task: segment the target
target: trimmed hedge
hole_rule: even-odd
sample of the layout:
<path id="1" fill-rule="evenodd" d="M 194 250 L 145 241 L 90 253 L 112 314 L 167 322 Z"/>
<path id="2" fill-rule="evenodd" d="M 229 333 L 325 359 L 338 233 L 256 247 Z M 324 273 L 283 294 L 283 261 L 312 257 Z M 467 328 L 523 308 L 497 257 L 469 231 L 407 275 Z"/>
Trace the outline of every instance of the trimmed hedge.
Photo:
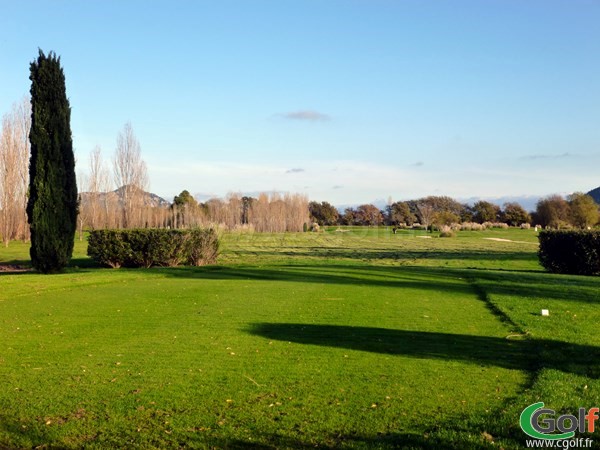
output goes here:
<path id="1" fill-rule="evenodd" d="M 125 267 L 138 267 L 190 265 L 197 266 L 215 263 L 218 255 L 219 243 L 216 232 L 210 229 L 175 230 L 164 229 L 120 229 L 116 230 L 91 230 L 88 240 L 88 247 L 87 254 L 102 265 L 114 268 Z"/>
<path id="2" fill-rule="evenodd" d="M 539 237 L 539 241 L 540 245 L 538 253 L 539 261 L 544 268 L 554 273 L 588 275 L 600 275 L 600 231 L 596 230 L 586 231 L 575 231 L 545 230 L 540 232 Z"/>

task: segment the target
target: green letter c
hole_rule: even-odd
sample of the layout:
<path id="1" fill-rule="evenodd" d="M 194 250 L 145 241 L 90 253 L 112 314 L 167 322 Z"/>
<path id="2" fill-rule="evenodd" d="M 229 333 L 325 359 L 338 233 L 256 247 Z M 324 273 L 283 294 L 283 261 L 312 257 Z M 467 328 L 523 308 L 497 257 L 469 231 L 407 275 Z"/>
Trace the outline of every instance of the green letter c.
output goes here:
<path id="1" fill-rule="evenodd" d="M 572 438 L 576 433 L 573 431 L 560 434 L 544 434 L 535 429 L 532 423 L 532 417 L 535 411 L 544 407 L 544 402 L 539 402 L 530 405 L 524 409 L 520 416 L 520 425 L 522 430 L 528 435 L 536 439 L 544 439 L 551 440 L 568 439 Z"/>

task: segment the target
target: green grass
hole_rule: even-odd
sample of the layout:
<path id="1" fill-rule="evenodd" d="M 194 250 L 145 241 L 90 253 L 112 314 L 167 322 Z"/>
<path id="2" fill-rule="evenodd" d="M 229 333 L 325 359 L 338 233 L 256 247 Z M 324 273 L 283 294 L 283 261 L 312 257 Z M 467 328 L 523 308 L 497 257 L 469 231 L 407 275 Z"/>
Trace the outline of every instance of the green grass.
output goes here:
<path id="1" fill-rule="evenodd" d="M 545 274 L 536 261 L 537 241 L 534 230 L 494 230 L 458 233 L 457 238 L 421 238 L 428 233 L 359 228 L 341 232 L 333 228 L 318 234 L 224 234 L 220 265 L 201 268 L 157 268 L 145 270 L 98 269 L 85 256 L 85 242 L 77 242 L 73 265 L 65 274 L 43 276 L 32 273 L 0 274 L 0 448 L 246 448 L 521 448 L 525 437 L 517 425 L 522 408 L 538 400 L 564 413 L 600 405 L 599 279 Z M 0 261 L 27 264 L 28 247 L 13 242 L 8 249 L 0 249 Z M 550 317 L 540 317 L 541 308 L 550 309 Z"/>

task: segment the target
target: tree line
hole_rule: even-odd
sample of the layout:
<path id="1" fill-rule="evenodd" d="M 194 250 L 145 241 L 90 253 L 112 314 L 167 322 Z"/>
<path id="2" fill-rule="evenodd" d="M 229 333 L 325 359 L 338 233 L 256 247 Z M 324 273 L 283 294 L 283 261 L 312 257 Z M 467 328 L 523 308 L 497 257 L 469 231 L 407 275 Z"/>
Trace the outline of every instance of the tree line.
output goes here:
<path id="1" fill-rule="evenodd" d="M 446 196 L 429 196 L 414 200 L 391 202 L 382 210 L 372 204 L 364 204 L 341 212 L 328 202 L 308 201 L 306 196 L 297 194 L 262 193 L 254 197 L 233 193 L 222 199 L 214 198 L 202 203 L 197 201 L 188 191 L 183 191 L 173 199 L 172 205 L 162 204 L 148 194 L 149 179 L 146 164 L 141 155 L 141 146 L 130 123 L 126 123 L 117 135 L 115 151 L 110 161 L 104 159 L 101 147 L 97 146 L 90 152 L 88 172 L 78 174 L 79 198 L 79 214 L 77 219 L 80 236 L 85 229 L 124 228 L 184 228 L 219 225 L 231 229 L 246 228 L 261 232 L 303 231 L 307 224 L 316 223 L 320 225 L 407 226 L 438 227 L 464 223 L 505 223 L 513 227 L 527 224 L 556 228 L 586 228 L 596 225 L 599 219 L 598 206 L 590 196 L 582 193 L 574 193 L 565 198 L 559 195 L 552 195 L 539 200 L 534 211 L 528 212 L 517 203 L 511 202 L 499 205 L 484 200 L 468 205 Z M 26 240 L 30 238 L 26 209 L 28 199 L 31 115 L 31 99 L 25 98 L 13 105 L 11 111 L 2 117 L 2 129 L 0 135 L 0 235 L 5 246 L 12 240 Z"/>
<path id="2" fill-rule="evenodd" d="M 217 224 L 229 229 L 243 229 L 261 232 L 296 232 L 303 231 L 309 220 L 308 198 L 301 194 L 260 193 L 257 197 L 246 196 L 235 193 L 229 193 L 225 199 L 214 198 L 202 203 L 195 200 L 193 196 L 185 190 L 175 197 L 171 209 L 173 215 L 170 224 L 176 228 L 212 225 Z"/>
<path id="3" fill-rule="evenodd" d="M 189 228 L 203 226 L 221 226 L 231 229 L 245 227 L 261 232 L 302 231 L 309 218 L 307 196 L 297 194 L 261 193 L 255 198 L 232 193 L 224 199 L 211 199 L 203 203 L 197 202 L 187 189 L 175 197 L 170 205 L 160 203 L 147 192 L 149 183 L 146 165 L 141 156 L 141 146 L 129 122 L 118 135 L 116 149 L 112 162 L 112 175 L 102 156 L 102 148 L 96 147 L 90 154 L 90 164 L 88 175 L 80 175 L 82 189 L 80 207 L 79 223 L 80 231 L 87 229 L 118 228 Z M 114 191 L 114 186 L 120 186 Z"/>
<path id="4" fill-rule="evenodd" d="M 374 226 L 384 225 L 402 227 L 422 226 L 428 228 L 432 226 L 440 227 L 464 223 L 503 223 L 511 226 L 534 225 L 553 228 L 585 228 L 597 225 L 600 219 L 599 206 L 590 195 L 578 192 L 569 195 L 566 199 L 559 195 L 552 195 L 538 200 L 535 211 L 527 212 L 518 202 L 507 202 L 500 206 L 488 201 L 481 200 L 472 205 L 463 203 L 446 196 L 430 196 L 414 200 L 391 202 L 382 210 L 372 204 L 368 204 L 347 208 L 342 212 L 326 201 L 321 202 L 311 201 L 309 205 L 311 220 L 319 225 L 351 225 Z"/>

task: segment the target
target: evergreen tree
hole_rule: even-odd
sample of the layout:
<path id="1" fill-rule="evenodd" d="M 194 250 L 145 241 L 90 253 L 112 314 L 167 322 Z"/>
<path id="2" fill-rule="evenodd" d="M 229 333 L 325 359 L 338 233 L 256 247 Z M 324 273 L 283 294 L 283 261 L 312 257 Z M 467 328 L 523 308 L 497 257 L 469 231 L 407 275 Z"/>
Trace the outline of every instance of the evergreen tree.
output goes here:
<path id="1" fill-rule="evenodd" d="M 198 206 L 198 203 L 191 194 L 187 190 L 183 190 L 180 194 L 175 196 L 174 198 L 173 205 L 179 207 L 184 207 L 187 205 L 191 205 L 189 206 L 194 207 Z"/>
<path id="2" fill-rule="evenodd" d="M 32 118 L 30 135 L 31 149 L 29 194 L 27 212 L 31 233 L 31 243 L 30 254 L 34 268 L 44 273 L 58 272 L 67 265 L 72 255 L 78 208 L 75 166 L 70 125 L 70 107 L 66 92 L 64 72 L 60 65 L 60 59 L 52 51 L 46 56 L 40 49 L 38 58 L 30 64 Z"/>

